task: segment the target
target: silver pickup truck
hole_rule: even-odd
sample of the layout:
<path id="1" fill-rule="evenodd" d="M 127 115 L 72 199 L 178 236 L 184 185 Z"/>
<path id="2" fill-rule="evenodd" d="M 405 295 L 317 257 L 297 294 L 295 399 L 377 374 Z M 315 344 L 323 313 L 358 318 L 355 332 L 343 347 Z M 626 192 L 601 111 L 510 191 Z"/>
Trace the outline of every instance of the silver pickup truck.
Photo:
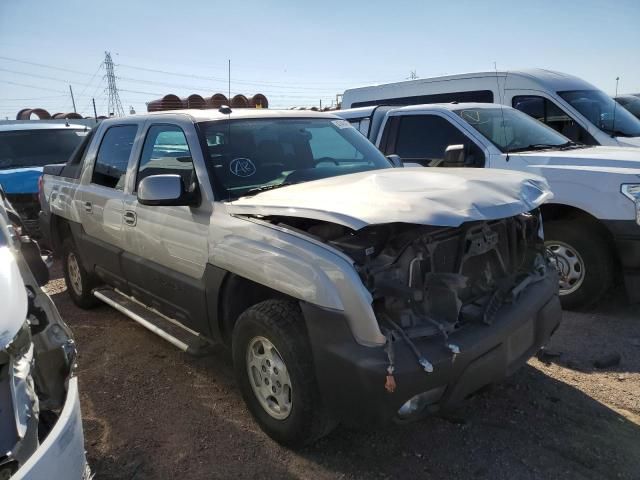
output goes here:
<path id="1" fill-rule="evenodd" d="M 237 381 L 247 406 L 264 431 L 283 444 L 299 447 L 327 433 L 339 422 L 362 425 L 411 420 L 449 408 L 481 388 L 513 372 L 545 343 L 561 321 L 556 274 L 545 255 L 538 207 L 553 196 L 543 178 L 516 172 L 410 169 L 388 159 L 347 122 L 332 115 L 305 111 L 234 110 L 224 107 L 219 110 L 165 112 L 106 120 L 94 129 L 66 165 L 45 166 L 41 196 L 43 232 L 62 259 L 70 297 L 85 309 L 103 301 L 185 351 L 202 354 L 213 342 L 231 346 Z"/>

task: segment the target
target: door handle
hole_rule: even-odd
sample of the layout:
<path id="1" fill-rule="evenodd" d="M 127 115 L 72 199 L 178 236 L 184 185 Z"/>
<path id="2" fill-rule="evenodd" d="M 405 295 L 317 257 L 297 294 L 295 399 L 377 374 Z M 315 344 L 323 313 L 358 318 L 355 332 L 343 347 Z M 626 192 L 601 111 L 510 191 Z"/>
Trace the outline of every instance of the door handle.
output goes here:
<path id="1" fill-rule="evenodd" d="M 92 203 L 88 201 L 84 203 L 84 210 L 88 213 L 92 213 Z"/>
<path id="2" fill-rule="evenodd" d="M 126 211 L 123 216 L 124 220 L 125 223 L 130 226 L 135 226 L 137 221 L 137 217 L 134 211 Z"/>

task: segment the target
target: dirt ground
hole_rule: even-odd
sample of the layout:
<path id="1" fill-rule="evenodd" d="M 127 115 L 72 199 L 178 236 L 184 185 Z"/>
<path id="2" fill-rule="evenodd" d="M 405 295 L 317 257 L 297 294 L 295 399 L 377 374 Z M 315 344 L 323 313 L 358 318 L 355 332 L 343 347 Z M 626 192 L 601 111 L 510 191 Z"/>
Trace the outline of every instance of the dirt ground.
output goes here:
<path id="1" fill-rule="evenodd" d="M 46 287 L 74 332 L 79 351 L 79 379 L 88 457 L 97 479 L 192 479 L 242 478 L 385 479 L 390 478 L 559 479 L 640 479 L 640 307 L 627 306 L 621 296 L 614 295 L 594 311 L 586 314 L 565 313 L 563 324 L 551 341 L 545 363 L 534 358 L 510 379 L 470 399 L 455 415 L 447 418 L 431 418 L 412 425 L 375 431 L 355 431 L 341 427 L 312 447 L 296 452 L 280 447 L 259 430 L 245 408 L 234 379 L 229 355 L 222 349 L 207 357 L 194 359 L 105 305 L 91 311 L 81 311 L 70 302 L 62 279 L 57 278 Z M 592 362 L 612 352 L 622 356 L 619 365 L 598 370 Z"/>

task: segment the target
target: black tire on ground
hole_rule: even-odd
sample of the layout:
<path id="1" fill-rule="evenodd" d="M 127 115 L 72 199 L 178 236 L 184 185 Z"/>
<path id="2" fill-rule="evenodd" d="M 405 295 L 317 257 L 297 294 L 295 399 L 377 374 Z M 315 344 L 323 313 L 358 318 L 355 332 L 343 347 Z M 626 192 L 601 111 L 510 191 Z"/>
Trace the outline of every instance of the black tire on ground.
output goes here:
<path id="1" fill-rule="evenodd" d="M 564 309 L 570 310 L 587 308 L 595 304 L 608 290 L 612 285 L 615 267 L 613 254 L 609 243 L 602 232 L 594 225 L 578 219 L 569 219 L 552 221 L 544 224 L 545 244 L 549 247 L 556 245 L 567 246 L 574 250 L 582 259 L 584 266 L 584 276 L 581 284 L 574 292 L 560 295 L 561 303 Z M 560 242 L 554 245 L 554 241 Z"/>
<path id="2" fill-rule="evenodd" d="M 68 237 L 63 240 L 63 268 L 65 281 L 69 295 L 74 303 L 79 307 L 85 309 L 89 309 L 95 307 L 100 304 L 100 301 L 92 295 L 92 291 L 99 283 L 96 277 L 89 274 L 83 266 L 72 238 Z M 73 266 L 70 267 L 70 262 L 73 263 L 74 259 L 77 264 L 77 273 L 79 280 L 74 288 L 70 276 L 70 268 L 73 269 Z"/>
<path id="3" fill-rule="evenodd" d="M 316 380 L 311 350 L 301 310 L 297 302 L 285 300 L 266 300 L 247 309 L 239 318 L 233 330 L 232 346 L 235 374 L 244 400 L 254 418 L 260 426 L 271 438 L 284 445 L 295 448 L 302 447 L 328 434 L 337 424 L 330 416 L 323 405 Z M 291 407 L 289 415 L 284 419 L 277 419 L 270 415 L 260 402 L 250 383 L 254 381 L 250 376 L 247 365 L 247 353 L 252 340 L 258 337 L 263 337 L 273 344 L 286 366 L 291 382 Z"/>

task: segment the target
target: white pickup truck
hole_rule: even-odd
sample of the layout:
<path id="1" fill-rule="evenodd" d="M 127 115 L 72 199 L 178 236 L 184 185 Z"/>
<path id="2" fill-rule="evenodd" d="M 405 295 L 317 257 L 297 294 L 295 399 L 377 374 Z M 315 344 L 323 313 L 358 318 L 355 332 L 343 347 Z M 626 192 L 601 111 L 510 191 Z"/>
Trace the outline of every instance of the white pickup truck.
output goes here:
<path id="1" fill-rule="evenodd" d="M 560 295 L 564 308 L 585 307 L 597 301 L 611 286 L 616 279 L 623 278 L 630 301 L 640 301 L 640 149 L 634 148 L 587 146 L 573 142 L 545 125 L 510 107 L 484 103 L 453 103 L 400 107 L 384 106 L 355 108 L 335 112 L 365 134 L 385 155 L 397 155 L 406 163 L 417 163 L 424 166 L 490 168 L 516 170 L 538 174 L 546 178 L 554 193 L 554 201 L 541 206 L 547 247 L 553 252 L 560 275 Z"/>

